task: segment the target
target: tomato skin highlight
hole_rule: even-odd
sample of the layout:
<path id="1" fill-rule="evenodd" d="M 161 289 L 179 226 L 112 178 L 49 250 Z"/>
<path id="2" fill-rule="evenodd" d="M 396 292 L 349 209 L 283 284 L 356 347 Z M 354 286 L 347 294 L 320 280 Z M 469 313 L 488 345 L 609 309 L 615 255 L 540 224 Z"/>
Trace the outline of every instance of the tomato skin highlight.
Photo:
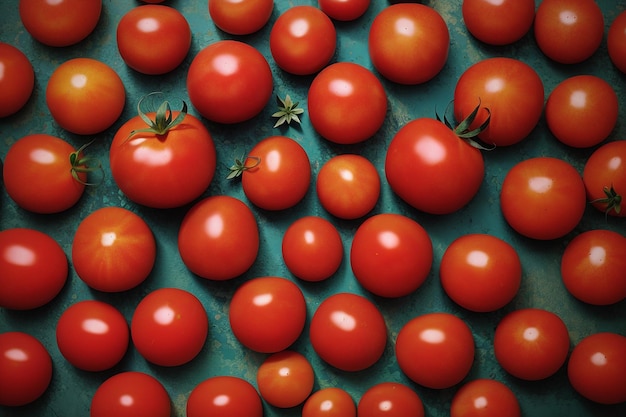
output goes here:
<path id="1" fill-rule="evenodd" d="M 425 416 L 423 403 L 416 392 L 404 384 L 393 382 L 381 382 L 367 389 L 359 401 L 358 406 L 358 417 L 421 417 Z"/>
<path id="2" fill-rule="evenodd" d="M 0 68 L 4 69 L 0 75 L 0 118 L 6 117 L 15 114 L 26 105 L 32 94 L 35 80 L 33 67 L 27 56 L 19 49 L 7 43 L 0 42 Z"/>
<path id="3" fill-rule="evenodd" d="M 259 367 L 257 371 L 257 384 L 261 397 L 272 406 L 280 408 L 291 408 L 303 403 L 312 391 L 315 377 L 313 367 L 305 356 L 295 351 L 289 350 L 286 350 L 270 355 Z"/>
<path id="4" fill-rule="evenodd" d="M 450 417 L 499 417 L 503 416 L 512 417 L 521 417 L 521 411 L 519 402 L 514 392 L 506 385 L 496 380 L 486 379 L 477 379 L 466 383 L 456 392 L 452 400 L 450 411 Z"/>
<path id="5" fill-rule="evenodd" d="M 263 417 L 263 404 L 256 389 L 247 381 L 238 377 L 230 376 L 214 376 L 203 381 L 194 387 L 187 401 L 186 412 L 186 417 L 213 417 L 217 416 L 240 417 Z"/>
<path id="6" fill-rule="evenodd" d="M 170 417 L 171 410 L 169 394 L 161 383 L 151 375 L 142 372 L 126 371 L 114 375 L 105 380 L 97 389 L 91 400 L 90 417 L 109 417 L 114 415 L 118 417 Z"/>
<path id="7" fill-rule="evenodd" d="M 490 45 L 507 45 L 518 41 L 530 31 L 535 15 L 535 2 L 531 0 L 507 0 L 496 2 L 488 0 L 463 0 L 462 7 L 462 13 L 465 25 L 470 33 L 479 40 Z"/>
<path id="8" fill-rule="evenodd" d="M 235 35 L 246 35 L 251 34 L 263 28 L 270 18 L 273 10 L 274 4 L 274 0 L 244 0 L 240 1 L 234 0 L 208 0 L 208 7 L 209 13 L 214 24 L 220 29 L 227 33 Z"/>
<path id="9" fill-rule="evenodd" d="M 583 180 L 585 187 L 588 201 L 597 209 L 611 216 L 620 217 L 626 217 L 626 204 L 623 199 L 626 197 L 626 141 L 616 140 L 617 141 L 607 142 L 594 150 L 585 163 L 583 171 Z M 607 197 L 605 190 L 608 191 L 613 189 L 616 197 L 620 199 L 619 210 L 608 202 L 604 201 Z"/>

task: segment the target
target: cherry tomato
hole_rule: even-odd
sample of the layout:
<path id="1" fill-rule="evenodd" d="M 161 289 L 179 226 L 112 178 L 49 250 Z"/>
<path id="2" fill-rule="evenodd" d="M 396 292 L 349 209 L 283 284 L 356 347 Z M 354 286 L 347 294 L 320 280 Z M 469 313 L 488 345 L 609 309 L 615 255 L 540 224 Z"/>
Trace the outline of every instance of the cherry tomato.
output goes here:
<path id="1" fill-rule="evenodd" d="M 370 6 L 371 0 L 318 0 L 318 4 L 321 10 L 333 19 L 340 21 L 352 21 L 357 19 L 363 15 Z"/>
<path id="2" fill-rule="evenodd" d="M 187 401 L 186 412 L 186 417 L 213 417 L 218 416 L 241 417 L 263 417 L 263 406 L 258 393 L 254 387 L 246 380 L 232 376 L 214 376 L 199 383 L 191 392 Z"/>
<path id="3" fill-rule="evenodd" d="M 455 302 L 464 308 L 477 312 L 488 312 L 498 310 L 510 302 L 518 292 L 522 277 L 522 265 L 518 254 L 514 247 L 500 238 L 484 234 L 468 234 L 458 238 L 451 243 L 445 251 L 441 259 L 439 273 L 442 286 L 447 295 Z"/>
<path id="4" fill-rule="evenodd" d="M 619 14 L 612 22 L 609 28 L 607 36 L 607 47 L 609 56 L 614 65 L 622 72 L 626 74 L 626 10 Z"/>
<path id="5" fill-rule="evenodd" d="M 5 332 L 0 334 L 0 406 L 21 406 L 32 402 L 39 398 L 47 389 L 51 381 L 52 375 L 52 360 L 44 345 L 36 338 L 26 333 L 20 332 Z"/>
<path id="6" fill-rule="evenodd" d="M 114 375 L 105 380 L 96 390 L 91 400 L 90 417 L 109 417 L 114 415 L 118 417 L 170 417 L 171 413 L 170 399 L 168 393 L 162 384 L 154 377 L 143 372 L 125 371 Z"/>
<path id="7" fill-rule="evenodd" d="M 350 260 L 353 273 L 360 284 L 366 289 L 376 295 L 386 297 L 402 297 L 410 294 L 419 288 L 427 278 L 431 268 L 433 259 L 433 249 L 430 237 L 424 228 L 417 222 L 403 215 L 391 213 L 381 213 L 373 216 L 364 221 L 357 229 L 353 238 L 350 254 Z"/>
<path id="8" fill-rule="evenodd" d="M 0 118 L 6 117 L 16 113 L 27 103 L 32 94 L 34 86 L 34 71 L 31 63 L 26 55 L 19 49 L 7 43 L 0 42 Z"/>
<path id="9" fill-rule="evenodd" d="M 496 359 L 505 371 L 518 378 L 531 381 L 545 379 L 556 373 L 566 361 L 570 343 L 568 330 L 565 324 L 559 316 L 546 310 L 535 308 L 526 308 L 511 312 L 501 319 L 495 331 L 493 344 Z"/>
<path id="10" fill-rule="evenodd" d="M 474 339 L 470 329 L 464 321 L 452 314 L 435 312 L 418 316 L 408 321 L 401 329 L 397 336 L 395 348 L 396 358 L 401 370 L 414 382 L 428 388 L 439 389 L 452 387 L 464 379 L 471 369 L 474 359 Z"/>
<path id="11" fill-rule="evenodd" d="M 490 45 L 507 45 L 518 41 L 528 33 L 532 25 L 535 15 L 535 2 L 531 0 L 503 0 L 499 1 L 487 0 L 463 0 L 462 7 L 463 20 L 468 31 L 479 40 Z"/>
<path id="12" fill-rule="evenodd" d="M 50 236 L 37 230 L 25 228 L 13 228 L 0 231 L 0 269 L 2 273 L 0 277 L 0 307 L 19 310 L 33 309 L 44 305 L 58 295 L 67 280 L 69 268 L 66 256 L 60 245 Z"/>
<path id="13" fill-rule="evenodd" d="M 99 22 L 102 6 L 102 0 L 19 0 L 19 13 L 22 23 L 31 36 L 38 41 L 48 46 L 61 47 L 72 45 L 81 41 L 91 34 Z"/>
<path id="14" fill-rule="evenodd" d="M 594 150 L 587 160 L 583 170 L 583 180 L 586 190 L 587 198 L 595 208 L 604 212 L 608 215 L 620 217 L 626 217 L 626 210 L 622 210 L 622 204 L 624 196 L 626 196 L 626 141 L 620 140 L 606 143 Z"/>
<path id="15" fill-rule="evenodd" d="M 132 340 L 137 350 L 147 361 L 160 366 L 178 366 L 189 362 L 199 354 L 205 343 L 208 333 L 208 317 L 201 302 L 192 294 L 184 290 L 173 288 L 161 288 L 151 292 L 140 301 L 135 310 L 131 322 L 131 334 Z"/>
<path id="16" fill-rule="evenodd" d="M 424 83 L 434 78 L 443 68 L 447 61 L 450 43 L 450 36 L 446 23 L 438 12 L 433 8 L 417 3 L 399 3 L 384 8 L 374 19 L 369 30 L 368 46 L 370 58 L 375 69 L 384 77 L 391 81 L 402 84 L 411 85 Z"/>
<path id="17" fill-rule="evenodd" d="M 208 45 L 195 56 L 189 68 L 186 81 L 189 97 L 193 105 L 202 116 L 214 122 L 229 124 L 241 122 L 252 118 L 261 112 L 271 97 L 273 86 L 272 72 L 268 63 L 265 58 L 257 49 L 243 42 L 232 40 L 221 40 Z"/>
<path id="18" fill-rule="evenodd" d="M 574 167 L 564 160 L 552 157 L 534 157 L 522 161 L 513 166 L 506 175 L 501 187 L 500 202 L 501 209 L 505 219 L 512 228 L 522 235 L 533 239 L 544 240 L 556 239 L 564 236 L 570 232 L 578 225 L 584 213 L 586 204 L 585 187 L 581 177 Z"/>
<path id="19" fill-rule="evenodd" d="M 383 125 L 387 110 L 387 95 L 381 82 L 370 70 L 357 64 L 348 62 L 340 62 L 329 65 L 316 75 L 310 86 L 308 94 L 308 112 L 311 123 L 316 132 L 329 141 L 341 144 L 353 144 L 362 142 L 373 136 Z M 361 105 L 368 102 L 367 106 Z"/>
<path id="20" fill-rule="evenodd" d="M 208 0 L 208 9 L 212 20 L 217 27 L 227 33 L 235 35 L 246 35 L 251 34 L 261 29 L 270 19 L 273 9 L 274 4 L 273 0 Z"/>
<path id="21" fill-rule="evenodd" d="M 116 34 L 117 47 L 121 57 L 128 66 L 141 73 L 153 75 L 158 74 L 164 74 L 173 70 L 181 64 L 189 51 L 191 43 L 191 30 L 186 18 L 177 10 L 171 7 L 160 5 L 145 5 L 140 7 L 136 7 L 127 12 L 118 22 Z"/>
<path id="22" fill-rule="evenodd" d="M 286 350 L 274 354 L 268 357 L 259 367 L 257 373 L 257 385 L 262 398 L 271 405 L 280 408 L 289 408 L 294 407 L 304 402 L 312 391 L 314 383 L 314 370 L 307 358 L 296 351 Z"/>
<path id="23" fill-rule="evenodd" d="M 465 384 L 457 391 L 452 399 L 450 411 L 450 417 L 499 417 L 503 416 L 512 417 L 521 417 L 521 411 L 520 406 L 516 396 L 508 386 L 496 380 L 488 379 L 476 379 Z"/>
<path id="24" fill-rule="evenodd" d="M 65 359 L 74 366 L 82 370 L 91 371 L 101 371 L 109 369 L 120 362 L 127 350 L 129 343 L 129 329 L 125 318 L 116 308 L 109 304 L 94 300 L 85 300 L 73 304 L 64 311 L 59 319 L 56 329 L 56 339 L 59 350 Z"/>
<path id="25" fill-rule="evenodd" d="M 416 392 L 404 384 L 393 382 L 381 382 L 367 389 L 361 398 L 358 405 L 358 417 L 422 417 L 425 415 L 422 401 Z"/>
<path id="26" fill-rule="evenodd" d="M 178 235 L 178 247 L 181 258 L 187 267 L 195 274 L 207 279 L 218 280 L 225 280 L 237 277 L 247 271 L 255 261 L 259 250 L 259 229 L 254 215 L 248 206 L 236 198 L 224 195 L 208 197 L 195 204 L 184 217 Z"/>
<path id="27" fill-rule="evenodd" d="M 302 411 L 302 417 L 357 417 L 357 412 L 356 407 L 352 398 L 346 391 L 341 388 L 335 387 L 331 387 L 321 389 L 313 393 L 305 402 Z"/>

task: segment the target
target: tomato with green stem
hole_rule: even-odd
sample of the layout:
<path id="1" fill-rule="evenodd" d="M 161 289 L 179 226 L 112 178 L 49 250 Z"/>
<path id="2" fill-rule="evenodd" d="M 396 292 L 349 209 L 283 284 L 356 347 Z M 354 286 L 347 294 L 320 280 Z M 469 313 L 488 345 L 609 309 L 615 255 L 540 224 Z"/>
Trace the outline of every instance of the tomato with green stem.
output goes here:
<path id="1" fill-rule="evenodd" d="M 186 417 L 211 417 L 218 416 L 241 417 L 263 417 L 263 405 L 260 397 L 254 386 L 246 380 L 235 376 L 220 376 L 222 375 L 208 378 L 196 385 L 191 392 L 188 398 L 186 408 Z"/>
<path id="2" fill-rule="evenodd" d="M 208 11 L 213 22 L 218 28 L 227 33 L 234 35 L 248 35 L 258 31 L 266 25 L 270 18 L 273 10 L 274 0 L 208 0 Z"/>
<path id="3" fill-rule="evenodd" d="M 125 371 L 113 375 L 100 384 L 96 390 L 91 400 L 90 417 L 108 417 L 114 415 L 118 417 L 171 417 L 171 408 L 169 395 L 162 383 L 152 376 L 143 372 L 131 371 Z"/>
<path id="4" fill-rule="evenodd" d="M 462 385 L 454 395 L 450 408 L 450 417 L 499 417 L 503 416 L 512 417 L 521 417 L 521 408 L 516 394 L 505 384 L 496 380 L 483 378 L 473 380 Z"/>
<path id="5" fill-rule="evenodd" d="M 358 404 L 358 417 L 421 417 L 425 416 L 424 407 L 421 399 L 415 391 L 404 384 L 395 382 L 383 382 L 372 386 L 364 392 Z"/>
<path id="6" fill-rule="evenodd" d="M 33 67 L 27 56 L 19 49 L 14 46 L 0 41 L 0 118 L 6 117 L 16 113 L 25 106 L 32 94 L 35 80 Z"/>
<path id="7" fill-rule="evenodd" d="M 282 408 L 291 408 L 303 403 L 312 392 L 315 380 L 314 370 L 308 359 L 300 353 L 292 350 L 286 350 L 273 354 L 266 358 L 257 370 L 257 385 L 261 396 L 266 402 L 275 407 Z"/>
<path id="8" fill-rule="evenodd" d="M 622 205 L 623 199 L 626 194 L 626 141 L 619 140 L 610 142 L 604 144 L 594 150 L 585 163 L 583 171 L 583 180 L 585 187 L 587 198 L 596 209 L 604 212 L 607 216 L 626 217 L 626 210 L 622 210 Z"/>
<path id="9" fill-rule="evenodd" d="M 492 45 L 507 45 L 518 41 L 528 33 L 532 26 L 535 14 L 535 2 L 531 0 L 503 0 L 499 1 L 485 0 L 463 0 L 462 7 L 463 20 L 467 29 L 474 37 L 483 42 Z"/>
<path id="10" fill-rule="evenodd" d="M 314 392 L 305 402 L 302 409 L 302 417 L 356 417 L 357 413 L 356 407 L 353 399 L 350 394 L 343 389 L 338 387 L 327 387 Z"/>

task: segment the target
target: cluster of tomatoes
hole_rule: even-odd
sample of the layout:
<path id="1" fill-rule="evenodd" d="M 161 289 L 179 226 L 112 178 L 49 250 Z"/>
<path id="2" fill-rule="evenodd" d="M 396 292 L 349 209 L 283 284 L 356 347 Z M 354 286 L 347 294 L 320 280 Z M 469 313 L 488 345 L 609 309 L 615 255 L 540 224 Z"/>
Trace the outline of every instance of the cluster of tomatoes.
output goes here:
<path id="1" fill-rule="evenodd" d="M 193 52 L 192 26 L 175 3 L 131 6 L 116 23 L 116 52 L 143 89 L 153 77 L 183 74 L 188 99 L 144 91 L 132 116 L 126 106 L 128 86 L 108 62 L 79 56 L 58 64 L 46 80 L 45 105 L 55 124 L 71 141 L 29 126 L 27 135 L 10 141 L 3 155 L 3 186 L 10 207 L 2 207 L 0 242 L 0 304 L 7 322 L 28 310 L 42 311 L 66 297 L 70 305 L 53 319 L 56 354 L 81 372 L 106 373 L 88 399 L 90 416 L 165 416 L 175 415 L 249 417 L 295 412 L 305 417 L 420 417 L 442 411 L 452 417 L 522 415 L 519 394 L 509 386 L 518 381 L 545 381 L 564 371 L 571 390 L 602 410 L 619 412 L 626 402 L 626 334 L 613 329 L 581 335 L 573 350 L 565 317 L 535 305 L 514 306 L 525 279 L 526 261 L 511 240 L 530 248 L 558 242 L 562 292 L 583 308 L 611 309 L 626 300 L 626 243 L 622 197 L 626 192 L 626 141 L 615 137 L 620 111 L 617 89 L 598 75 L 580 74 L 563 78 L 546 96 L 543 75 L 529 63 L 499 53 L 466 66 L 455 81 L 450 112 L 390 122 L 409 104 L 401 99 L 444 76 L 454 38 L 504 49 L 531 35 L 548 63 L 571 68 L 595 58 L 605 37 L 605 21 L 601 8 L 592 0 L 501 0 L 464 0 L 458 8 L 467 36 L 456 38 L 440 9 L 412 2 L 373 6 L 369 0 L 320 0 L 318 5 L 286 6 L 270 0 L 209 0 L 207 15 L 221 37 Z M 2 323 L 0 335 L 0 407 L 8 412 L 47 401 L 55 357 L 38 337 Z M 86 43 L 103 18 L 101 0 L 19 0 L 19 21 L 30 37 L 50 49 Z M 431 231 L 448 219 L 466 215 L 486 187 L 491 160 L 534 140 L 543 118 L 550 136 L 566 158 L 534 152 L 510 165 L 497 187 L 499 201 L 489 203 L 501 211 L 506 234 L 456 231 L 448 243 Z M 0 41 L 0 119 L 3 136 L 31 107 L 38 73 L 22 50 Z M 241 353 L 233 363 L 253 362 L 254 375 L 207 372 L 187 390 L 151 374 L 152 369 L 190 369 L 208 347 Z M 626 11 L 615 12 L 606 37 L 606 52 L 619 81 L 626 72 Z M 477 338 L 489 338 L 487 349 L 507 378 L 476 372 L 485 352 Z M 239 148 L 228 134 L 256 138 L 231 166 L 220 152 Z M 366 40 L 343 37 L 340 32 L 371 14 Z M 69 241 L 61 243 L 43 230 L 54 221 L 74 226 Z M 144 372 L 124 366 L 131 345 L 144 361 L 156 367 Z M 498 322 L 492 335 L 479 335 L 472 320 L 491 315 Z M 210 311 L 200 280 L 225 297 L 217 311 Z M 420 297 L 430 275 L 438 275 L 438 304 Z M 352 375 L 373 375 L 355 404 Z M 418 302 L 434 306 L 393 317 L 393 303 L 406 307 Z M 367 49 L 368 64 L 349 59 L 353 42 Z M 281 77 L 278 111 L 269 113 L 277 75 Z M 258 32 L 268 34 L 265 56 L 251 41 Z M 259 126 L 262 113 L 273 117 L 278 134 Z M 11 209 L 41 228 L 20 224 L 6 215 Z M 607 226 L 585 229 L 584 216 L 595 216 Z M 313 159 L 308 128 L 318 139 L 320 159 Z M 70 300 L 66 289 L 82 286 L 88 296 Z M 237 347 L 209 341 L 232 333 Z M 314 188 L 320 209 L 302 214 L 311 207 L 310 188 Z M 391 355 L 385 381 L 374 374 Z M 175 248 L 182 267 L 178 269 L 164 248 Z M 446 406 L 438 402 L 437 392 L 449 392 Z M 306 88 L 306 107 L 295 95 Z M 173 404 L 175 389 L 185 404 Z M 584 160 L 582 173 L 572 159 Z M 185 274 L 194 285 L 179 284 Z M 263 247 L 279 240 L 279 249 Z"/>

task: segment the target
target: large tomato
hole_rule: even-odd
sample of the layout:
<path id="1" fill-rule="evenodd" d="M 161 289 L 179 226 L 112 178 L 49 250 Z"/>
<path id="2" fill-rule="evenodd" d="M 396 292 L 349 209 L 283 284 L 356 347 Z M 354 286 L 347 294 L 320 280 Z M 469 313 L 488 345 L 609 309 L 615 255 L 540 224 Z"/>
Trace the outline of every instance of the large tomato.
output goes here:
<path id="1" fill-rule="evenodd" d="M 585 186 L 587 198 L 595 208 L 604 212 L 608 215 L 622 217 L 626 217 L 626 209 L 622 211 L 622 204 L 623 200 L 626 195 L 626 141 L 622 140 L 617 140 L 605 144 L 595 149 L 586 161 L 583 171 L 583 181 Z"/>
<path id="2" fill-rule="evenodd" d="M 266 358 L 257 370 L 257 385 L 261 396 L 266 402 L 275 407 L 282 408 L 291 408 L 303 403 L 312 392 L 315 380 L 315 374 L 312 366 L 306 357 L 300 353 L 290 350 L 285 350 L 274 354 Z"/>
<path id="3" fill-rule="evenodd" d="M 90 417 L 108 417 L 112 416 L 121 417 L 171 417 L 170 399 L 168 393 L 162 384 L 154 377 L 146 373 L 133 371 L 126 371 L 114 375 L 105 380 L 96 390 L 91 400 Z"/>
<path id="4" fill-rule="evenodd" d="M 218 416 L 241 417 L 263 417 L 263 405 L 256 389 L 247 381 L 238 377 L 230 376 L 215 376 L 204 380 L 195 386 L 188 398 L 186 408 L 186 417 L 213 417 Z"/>
<path id="5" fill-rule="evenodd" d="M 609 56 L 614 65 L 622 72 L 626 74 L 626 9 L 616 17 L 611 24 L 607 36 L 607 47 Z"/>
<path id="6" fill-rule="evenodd" d="M 498 1 L 488 0 L 463 0 L 462 7 L 463 20 L 468 31 L 479 40 L 491 45 L 507 45 L 518 41 L 528 33 L 532 26 L 535 14 L 535 0 L 502 0 Z"/>
<path id="7" fill-rule="evenodd" d="M 0 42 L 0 118 L 6 117 L 19 111 L 28 101 L 33 91 L 34 85 L 34 71 L 31 63 L 27 56 L 19 49 L 7 43 Z"/>
<path id="8" fill-rule="evenodd" d="M 521 412 L 519 402 L 514 392 L 505 384 L 496 380 L 488 379 L 477 379 L 464 384 L 454 395 L 450 408 L 450 417 L 521 417 Z"/>
<path id="9" fill-rule="evenodd" d="M 327 387 L 314 392 L 306 401 L 302 409 L 302 417 L 356 417 L 357 410 L 351 395 L 341 388 L 335 387 Z"/>
<path id="10" fill-rule="evenodd" d="M 274 0 L 208 0 L 208 6 L 209 14 L 215 25 L 220 29 L 227 33 L 235 35 L 246 35 L 251 34 L 261 29 L 269 20 L 273 10 Z"/>
<path id="11" fill-rule="evenodd" d="M 362 16 L 369 8 L 371 0 L 319 0 L 318 3 L 321 10 L 333 19 L 340 21 L 350 21 L 355 20 Z"/>
<path id="12" fill-rule="evenodd" d="M 358 417 L 421 417 L 425 416 L 423 402 L 414 390 L 403 384 L 395 382 L 382 382 L 371 387 L 366 390 L 359 401 L 358 406 Z"/>

